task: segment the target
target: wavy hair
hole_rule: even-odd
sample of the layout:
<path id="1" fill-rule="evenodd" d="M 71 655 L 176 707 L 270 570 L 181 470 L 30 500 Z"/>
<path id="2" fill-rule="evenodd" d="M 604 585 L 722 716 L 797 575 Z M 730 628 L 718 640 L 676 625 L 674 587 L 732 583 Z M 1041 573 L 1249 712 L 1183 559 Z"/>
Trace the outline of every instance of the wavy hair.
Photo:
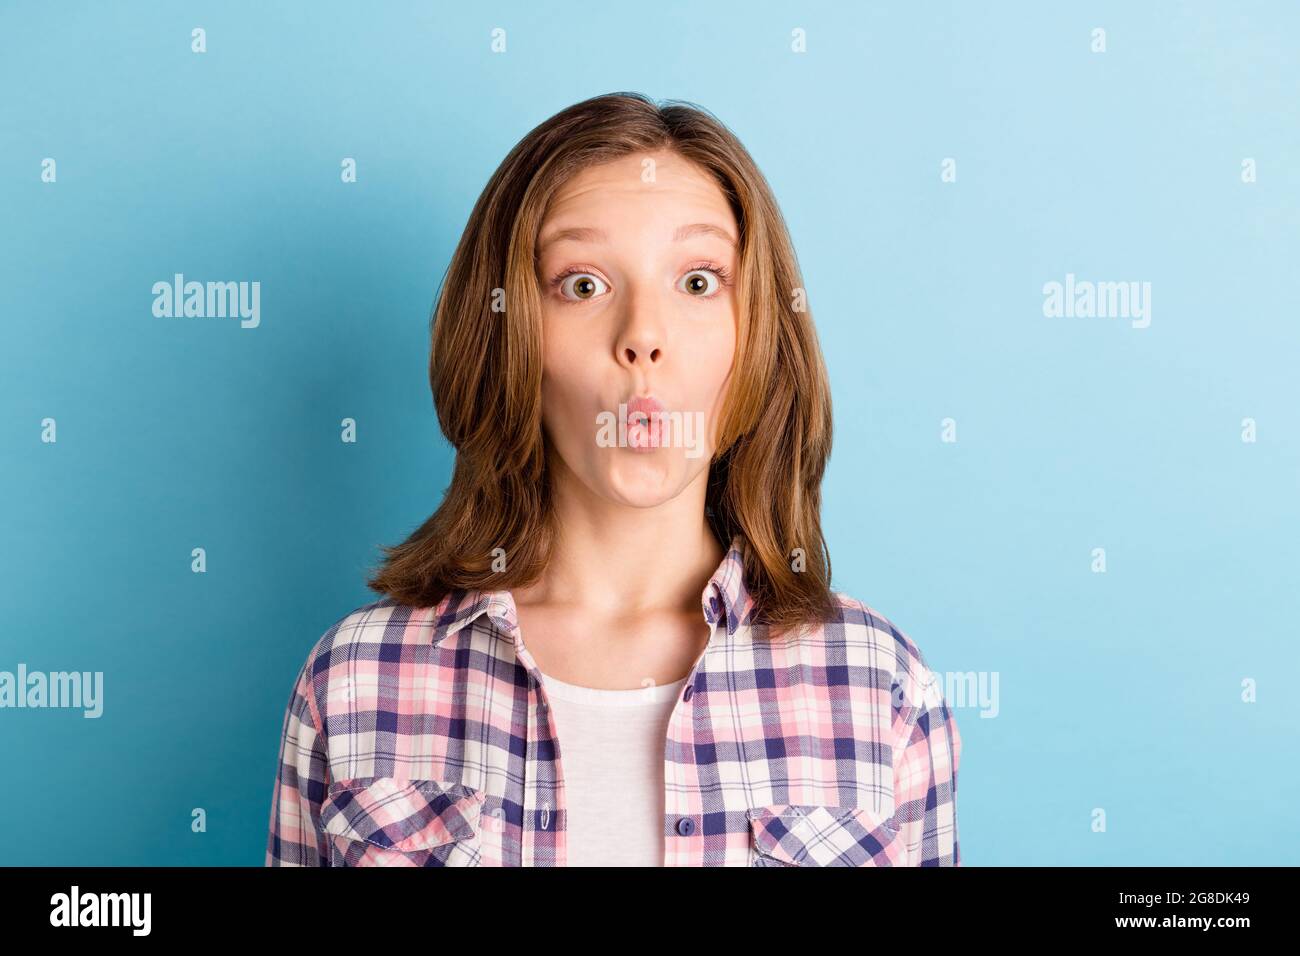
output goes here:
<path id="1" fill-rule="evenodd" d="M 555 539 L 548 470 L 549 444 L 541 424 L 542 294 L 535 266 L 536 242 L 551 197 L 579 170 L 627 155 L 667 148 L 711 174 L 729 202 L 739 225 L 738 332 L 732 379 L 722 404 L 706 495 L 709 525 L 725 549 L 738 533 L 746 540 L 745 582 L 754 602 L 751 622 L 770 625 L 776 635 L 788 628 L 836 618 L 838 604 L 830 585 L 830 557 L 820 524 L 820 486 L 833 441 L 829 383 L 789 232 L 769 186 L 742 143 L 710 111 L 681 100 L 656 101 L 636 92 L 599 95 L 568 107 L 535 127 L 508 154 L 480 194 L 443 278 L 431 322 L 430 381 L 440 428 L 457 451 L 453 474 L 440 507 L 399 545 L 382 547 L 385 556 L 367 586 L 408 606 L 434 606 L 454 589 L 491 590 L 524 586 L 542 574 Z M 505 571 L 493 570 L 497 547 L 509 554 Z"/>

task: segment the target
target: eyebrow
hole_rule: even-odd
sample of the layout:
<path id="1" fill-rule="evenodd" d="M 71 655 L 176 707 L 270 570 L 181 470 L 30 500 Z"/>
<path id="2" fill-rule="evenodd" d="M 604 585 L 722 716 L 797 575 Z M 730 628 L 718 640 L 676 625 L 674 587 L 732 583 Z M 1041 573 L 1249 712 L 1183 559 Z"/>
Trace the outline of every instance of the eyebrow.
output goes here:
<path id="1" fill-rule="evenodd" d="M 547 246 L 553 243 L 568 240 L 573 241 L 599 243 L 608 241 L 608 235 L 602 230 L 590 227 L 572 227 L 559 230 L 541 239 L 538 244 L 538 253 Z M 724 228 L 708 223 L 695 223 L 678 227 L 671 240 L 677 243 L 696 236 L 710 235 L 721 239 L 736 247 L 736 240 Z"/>

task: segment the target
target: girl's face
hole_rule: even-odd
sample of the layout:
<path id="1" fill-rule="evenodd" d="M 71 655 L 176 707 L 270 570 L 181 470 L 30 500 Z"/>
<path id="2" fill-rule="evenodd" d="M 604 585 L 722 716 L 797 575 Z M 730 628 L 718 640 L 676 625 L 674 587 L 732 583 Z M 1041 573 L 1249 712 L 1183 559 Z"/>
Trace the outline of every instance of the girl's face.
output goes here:
<path id="1" fill-rule="evenodd" d="M 543 301 L 543 424 L 564 468 L 596 495 L 614 503 L 646 508 L 671 499 L 706 473 L 714 450 L 714 427 L 734 357 L 738 317 L 736 291 L 738 227 L 728 202 L 710 174 L 673 152 L 633 155 L 583 170 L 568 181 L 553 198 L 539 233 L 537 266 Z M 657 400 L 663 412 L 652 403 L 626 407 L 639 397 Z"/>

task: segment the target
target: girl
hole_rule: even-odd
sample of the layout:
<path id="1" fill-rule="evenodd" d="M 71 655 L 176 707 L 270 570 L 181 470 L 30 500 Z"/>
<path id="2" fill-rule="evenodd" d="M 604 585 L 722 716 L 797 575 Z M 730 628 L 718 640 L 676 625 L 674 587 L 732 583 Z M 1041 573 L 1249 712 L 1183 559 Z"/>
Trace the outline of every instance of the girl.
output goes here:
<path id="1" fill-rule="evenodd" d="M 383 596 L 341 618 L 309 651 L 286 712 L 267 852 L 267 865 L 356 866 L 851 866 L 960 865 L 954 802 L 961 740 L 940 686 L 916 645 L 874 609 L 830 587 L 831 566 L 820 524 L 820 486 L 833 436 L 829 384 L 788 232 L 767 183 L 740 142 L 712 114 L 688 104 L 623 93 L 589 98 L 542 123 L 513 148 L 480 195 L 442 284 L 433 322 L 430 375 L 440 426 L 457 453 L 452 481 L 438 510 L 387 557 L 368 585 Z"/>

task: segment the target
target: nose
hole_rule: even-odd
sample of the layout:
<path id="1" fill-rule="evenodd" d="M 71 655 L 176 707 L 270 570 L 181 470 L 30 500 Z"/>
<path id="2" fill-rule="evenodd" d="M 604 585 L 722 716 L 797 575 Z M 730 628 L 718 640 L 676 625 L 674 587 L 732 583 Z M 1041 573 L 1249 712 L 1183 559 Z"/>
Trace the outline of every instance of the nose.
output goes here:
<path id="1" fill-rule="evenodd" d="M 628 368 L 644 370 L 661 362 L 664 354 L 665 332 L 661 317 L 661 305 L 654 302 L 651 294 L 644 292 L 638 295 L 629 295 L 626 301 L 627 314 L 616 344 L 618 362 Z"/>
<path id="2" fill-rule="evenodd" d="M 622 360 L 630 366 L 645 365 L 652 365 L 657 363 L 662 353 L 660 348 L 641 341 L 630 343 L 625 340 L 621 352 Z"/>

